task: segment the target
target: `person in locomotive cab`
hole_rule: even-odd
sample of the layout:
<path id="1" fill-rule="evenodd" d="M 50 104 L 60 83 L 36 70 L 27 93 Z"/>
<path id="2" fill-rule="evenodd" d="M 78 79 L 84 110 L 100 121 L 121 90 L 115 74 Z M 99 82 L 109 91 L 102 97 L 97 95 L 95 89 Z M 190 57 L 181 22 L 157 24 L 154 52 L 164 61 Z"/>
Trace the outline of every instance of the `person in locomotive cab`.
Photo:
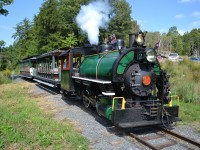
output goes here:
<path id="1" fill-rule="evenodd" d="M 73 63 L 73 67 L 78 68 L 80 64 L 80 58 L 77 58 L 75 63 Z"/>
<path id="2" fill-rule="evenodd" d="M 65 58 L 63 68 L 64 69 L 68 68 L 67 67 L 67 60 Z"/>

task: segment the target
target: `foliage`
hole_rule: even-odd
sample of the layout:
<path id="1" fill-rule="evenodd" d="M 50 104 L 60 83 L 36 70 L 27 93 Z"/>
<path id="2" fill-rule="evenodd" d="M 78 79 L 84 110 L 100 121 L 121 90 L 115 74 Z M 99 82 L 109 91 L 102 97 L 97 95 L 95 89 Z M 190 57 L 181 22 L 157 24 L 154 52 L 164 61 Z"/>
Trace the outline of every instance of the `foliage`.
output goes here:
<path id="1" fill-rule="evenodd" d="M 12 0 L 1 0 L 0 3 L 0 15 L 5 15 L 5 17 L 8 13 L 8 10 L 4 9 L 3 6 L 9 5 L 14 1 Z"/>
<path id="2" fill-rule="evenodd" d="M 196 54 L 196 56 L 200 56 L 200 37 L 199 39 L 200 35 L 200 28 L 198 29 L 194 29 L 189 33 L 184 34 L 183 36 L 183 40 L 184 44 L 183 42 L 184 46 L 183 44 L 184 50 L 183 49 L 184 53 L 188 54 L 188 53 L 195 56 Z"/>
<path id="3" fill-rule="evenodd" d="M 61 47 L 67 47 L 71 48 L 77 46 L 78 42 L 78 40 L 73 33 L 72 34 L 68 34 L 68 38 L 67 36 L 65 40 L 62 40 L 63 44 L 62 43 L 63 46 Z"/>
<path id="4" fill-rule="evenodd" d="M 173 26 L 172 28 L 171 26 L 167 34 L 169 36 L 173 35 L 171 36 L 178 36 L 179 34 L 178 30 L 176 26 Z"/>
<path id="5" fill-rule="evenodd" d="M 0 41 L 0 50 L 4 45 L 5 47 L 5 41 L 1 40 Z"/>
<path id="6" fill-rule="evenodd" d="M 130 30 L 135 26 L 136 22 L 132 21 L 130 14 L 131 14 L 131 8 L 129 4 L 129 3 L 126 2 L 126 0 L 112 0 L 111 2 L 111 6 L 113 6 L 113 12 L 109 25 L 108 30 L 109 30 L 108 32 L 111 36 L 111 34 L 115 34 L 117 38 L 120 38 L 125 39 L 125 40 L 128 46 L 128 34 L 133 31 Z"/>
<path id="7" fill-rule="evenodd" d="M 148 32 L 147 36 L 146 37 L 146 41 L 147 47 L 153 48 L 156 43 L 160 40 L 160 46 L 159 50 L 163 51 L 174 52 L 178 53 L 179 55 L 183 55 L 192 56 L 190 55 L 196 56 L 200 56 L 200 29 L 194 29 L 190 32 L 185 33 L 183 36 L 180 35 L 177 30 L 177 26 L 176 28 L 175 26 L 170 28 L 168 33 L 163 33 L 161 36 L 159 32 Z"/>
<path id="8" fill-rule="evenodd" d="M 59 47 L 56 46 L 59 45 L 61 43 L 61 39 L 63 39 L 60 32 L 60 24 L 62 21 L 60 15 L 60 11 L 58 7 L 58 1 L 56 0 L 48 0 L 43 3 L 41 9 L 40 7 L 40 12 L 34 19 L 34 24 L 33 29 L 34 27 L 34 32 L 37 44 L 37 49 L 40 50 L 39 54 L 50 51 Z"/>
<path id="9" fill-rule="evenodd" d="M 15 41 L 18 42 L 20 40 L 28 39 L 28 32 L 32 26 L 32 25 L 29 19 L 28 18 L 24 18 L 26 19 L 23 19 L 23 21 L 17 24 L 15 28 L 16 32 L 13 34 L 13 38 L 17 40 Z"/>
<path id="10" fill-rule="evenodd" d="M 17 67 L 15 66 L 24 58 L 33 55 L 38 52 L 36 47 L 35 36 L 33 32 L 33 26 L 30 20 L 26 18 L 21 21 L 23 22 L 18 23 L 15 28 L 16 32 L 13 34 L 13 38 L 15 38 L 15 42 L 12 50 L 14 54 L 15 52 L 15 57 L 13 62 L 13 66 Z"/>
<path id="11" fill-rule="evenodd" d="M 156 43 L 161 39 L 161 36 L 159 32 L 148 32 L 146 35 L 146 40 L 145 38 L 147 47 L 152 48 L 154 48 Z"/>
<path id="12" fill-rule="evenodd" d="M 60 15 L 61 19 L 62 20 L 60 26 L 61 24 L 60 32 L 63 37 L 64 37 L 63 40 L 67 38 L 64 38 L 68 36 L 68 34 L 74 34 L 78 40 L 78 45 L 80 46 L 87 42 L 87 36 L 84 34 L 83 34 L 81 30 L 77 25 L 75 21 L 75 17 L 76 17 L 80 9 L 81 5 L 85 5 L 91 0 L 60 0 L 60 2 L 58 4 L 60 10 L 61 16 Z"/>
<path id="13" fill-rule="evenodd" d="M 11 78 L 11 72 L 7 67 L 4 71 L 0 71 L 0 86 L 2 84 L 6 84 L 11 82 L 10 76 Z"/>
<path id="14" fill-rule="evenodd" d="M 183 58 L 185 59 L 181 62 L 169 62 L 171 61 L 164 62 L 162 63 L 162 67 L 167 70 L 168 74 L 170 74 L 170 78 L 171 90 L 173 94 L 178 94 L 176 95 L 180 96 L 180 100 L 184 102 L 188 102 L 193 103 L 200 104 L 200 87 L 199 89 L 200 81 L 199 71 L 200 69 L 200 63 L 196 63 L 191 61 L 187 58 Z"/>
<path id="15" fill-rule="evenodd" d="M 1 85 L 0 92 L 0 119 L 1 117 L 0 126 L 0 149 L 88 149 L 88 143 L 86 139 L 79 134 L 67 120 L 57 121 L 52 118 L 52 115 L 46 114 L 39 109 L 37 105 L 35 100 L 33 99 L 27 94 L 29 90 L 30 84 L 22 82 L 22 83 Z"/>

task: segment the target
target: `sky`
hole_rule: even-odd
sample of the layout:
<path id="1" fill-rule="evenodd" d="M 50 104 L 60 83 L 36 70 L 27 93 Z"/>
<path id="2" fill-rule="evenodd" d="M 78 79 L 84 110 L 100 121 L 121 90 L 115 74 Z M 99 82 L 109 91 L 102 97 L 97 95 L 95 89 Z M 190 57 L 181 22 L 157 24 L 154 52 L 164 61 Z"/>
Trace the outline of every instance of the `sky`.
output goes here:
<path id="1" fill-rule="evenodd" d="M 200 0 L 127 0 L 131 6 L 132 8 L 132 13 L 131 15 L 133 19 L 137 21 L 140 26 L 142 30 L 153 31 L 158 31 L 162 33 L 167 33 L 170 27 L 176 26 L 180 34 L 183 35 L 185 32 L 190 31 L 195 28 L 200 28 Z"/>
<path id="2" fill-rule="evenodd" d="M 185 32 L 190 31 L 195 28 L 200 28 L 200 0 L 126 0 L 130 5 L 132 9 L 131 17 L 137 21 L 140 26 L 141 30 L 151 32 L 158 31 L 162 33 L 167 33 L 170 27 L 176 26 L 180 34 L 184 34 Z M 0 39 L 6 42 L 6 46 L 13 44 L 14 40 L 12 36 L 15 32 L 15 28 L 17 24 L 21 22 L 24 18 L 28 18 L 32 22 L 34 15 L 37 15 L 42 4 L 45 0 L 14 0 L 13 4 L 3 7 L 9 11 L 9 14 L 6 16 L 0 15 Z"/>

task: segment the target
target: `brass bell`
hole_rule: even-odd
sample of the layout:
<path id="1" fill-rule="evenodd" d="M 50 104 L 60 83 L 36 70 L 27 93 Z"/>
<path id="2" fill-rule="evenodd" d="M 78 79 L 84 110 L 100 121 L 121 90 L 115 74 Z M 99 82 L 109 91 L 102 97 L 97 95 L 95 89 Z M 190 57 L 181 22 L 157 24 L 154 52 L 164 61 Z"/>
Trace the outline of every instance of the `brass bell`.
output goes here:
<path id="1" fill-rule="evenodd" d="M 136 37 L 136 42 L 141 45 L 142 45 L 144 41 L 143 36 L 142 34 L 138 34 L 137 39 Z"/>

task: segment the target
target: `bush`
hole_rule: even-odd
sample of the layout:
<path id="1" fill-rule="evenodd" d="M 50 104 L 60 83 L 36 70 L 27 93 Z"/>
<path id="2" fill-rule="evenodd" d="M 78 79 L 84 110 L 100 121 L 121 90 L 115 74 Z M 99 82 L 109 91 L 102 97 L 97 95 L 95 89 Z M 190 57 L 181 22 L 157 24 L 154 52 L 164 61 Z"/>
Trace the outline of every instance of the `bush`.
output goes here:
<path id="1" fill-rule="evenodd" d="M 11 81 L 10 76 L 11 78 L 11 70 L 7 69 L 5 70 L 0 72 L 0 84 L 10 83 Z"/>
<path id="2" fill-rule="evenodd" d="M 189 102 L 200 103 L 200 86 L 199 88 L 200 82 L 200 74 L 199 76 L 200 68 L 200 63 L 191 62 L 189 59 L 185 58 L 183 61 L 179 62 L 172 62 L 168 61 L 164 62 L 161 64 L 163 69 L 167 70 L 167 71 L 170 76 L 170 80 L 171 90 L 172 94 L 176 94 L 181 98 L 179 99 L 185 102 Z"/>

